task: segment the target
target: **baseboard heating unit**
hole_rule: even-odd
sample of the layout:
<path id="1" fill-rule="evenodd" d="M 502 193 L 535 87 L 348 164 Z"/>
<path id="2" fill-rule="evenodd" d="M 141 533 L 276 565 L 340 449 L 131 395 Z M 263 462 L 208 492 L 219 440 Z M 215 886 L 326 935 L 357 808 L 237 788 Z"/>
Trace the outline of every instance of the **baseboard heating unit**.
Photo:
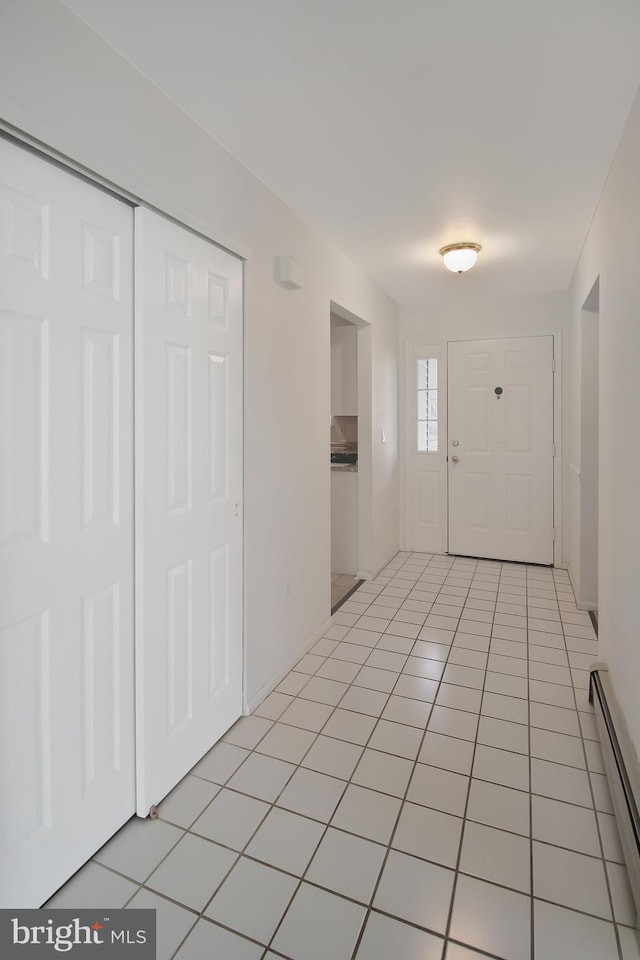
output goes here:
<path id="1" fill-rule="evenodd" d="M 589 698 L 594 707 L 597 727 L 610 791 L 630 885 L 636 909 L 636 917 L 640 914 L 640 816 L 637 808 L 640 803 L 640 767 L 635 749 L 629 735 L 626 722 L 614 695 L 607 666 L 603 663 L 597 663 L 592 666 L 590 675 Z M 636 918 L 636 938 L 640 941 L 640 927 Z"/>

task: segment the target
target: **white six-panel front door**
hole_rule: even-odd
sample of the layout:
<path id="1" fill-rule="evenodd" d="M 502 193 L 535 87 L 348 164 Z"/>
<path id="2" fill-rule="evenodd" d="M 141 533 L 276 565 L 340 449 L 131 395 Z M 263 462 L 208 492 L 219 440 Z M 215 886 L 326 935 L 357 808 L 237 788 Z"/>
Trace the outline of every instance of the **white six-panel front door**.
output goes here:
<path id="1" fill-rule="evenodd" d="M 136 513 L 137 813 L 144 817 L 242 714 L 242 264 L 235 257 L 148 210 L 136 210 L 136 346 L 140 375 L 136 381 L 136 495 L 140 508 Z"/>
<path id="2" fill-rule="evenodd" d="M 128 206 L 4 140 L 0 144 L 0 907 L 38 907 L 134 813 L 133 548 L 133 212 Z"/>
<path id="3" fill-rule="evenodd" d="M 449 553 L 544 564 L 553 563 L 553 337 L 546 337 L 450 342 L 448 357 L 448 465 L 449 493 Z"/>

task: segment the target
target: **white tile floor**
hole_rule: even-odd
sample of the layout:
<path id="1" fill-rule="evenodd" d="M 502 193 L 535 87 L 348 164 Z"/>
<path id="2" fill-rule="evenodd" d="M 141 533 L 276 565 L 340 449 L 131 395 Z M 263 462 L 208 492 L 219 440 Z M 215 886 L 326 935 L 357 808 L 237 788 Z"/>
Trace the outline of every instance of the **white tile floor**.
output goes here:
<path id="1" fill-rule="evenodd" d="M 634 916 L 587 691 L 588 665 L 598 654 L 589 616 L 577 610 L 565 571 L 494 562 L 400 553 L 375 581 L 365 583 L 333 618 L 333 626 L 251 717 L 241 719 L 162 804 L 157 822 L 131 820 L 47 905 L 157 907 L 159 960 L 269 960 L 469 960 L 485 956 L 510 960 L 639 960 Z"/>

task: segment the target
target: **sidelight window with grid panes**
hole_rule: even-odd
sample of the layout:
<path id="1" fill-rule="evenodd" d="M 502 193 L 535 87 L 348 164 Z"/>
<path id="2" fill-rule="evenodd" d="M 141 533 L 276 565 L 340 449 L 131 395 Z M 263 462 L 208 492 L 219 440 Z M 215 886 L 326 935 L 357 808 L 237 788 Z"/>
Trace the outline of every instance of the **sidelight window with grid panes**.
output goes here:
<path id="1" fill-rule="evenodd" d="M 438 452 L 438 360 L 435 358 L 417 359 L 417 452 Z"/>

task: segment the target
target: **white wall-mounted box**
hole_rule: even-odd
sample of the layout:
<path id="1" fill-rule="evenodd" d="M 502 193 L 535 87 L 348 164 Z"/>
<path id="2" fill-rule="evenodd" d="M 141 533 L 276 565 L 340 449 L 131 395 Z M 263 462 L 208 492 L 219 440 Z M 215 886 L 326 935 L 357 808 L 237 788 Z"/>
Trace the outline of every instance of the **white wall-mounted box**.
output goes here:
<path id="1" fill-rule="evenodd" d="M 289 256 L 280 256 L 275 259 L 274 269 L 276 281 L 281 285 L 291 289 L 299 289 L 304 287 L 304 268 L 300 262 Z"/>

